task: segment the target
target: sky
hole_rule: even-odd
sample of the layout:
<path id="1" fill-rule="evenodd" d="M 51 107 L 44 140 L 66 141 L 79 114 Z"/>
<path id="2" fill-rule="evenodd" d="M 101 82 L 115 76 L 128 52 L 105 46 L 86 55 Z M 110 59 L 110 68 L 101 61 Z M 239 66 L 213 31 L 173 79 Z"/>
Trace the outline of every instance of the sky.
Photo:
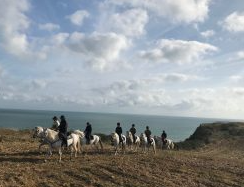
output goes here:
<path id="1" fill-rule="evenodd" d="M 9 108 L 49 110 L 118 113 L 203 117 L 244 119 L 244 4 L 243 0 L 187 0 L 61 0 L 0 0 L 0 108 Z"/>

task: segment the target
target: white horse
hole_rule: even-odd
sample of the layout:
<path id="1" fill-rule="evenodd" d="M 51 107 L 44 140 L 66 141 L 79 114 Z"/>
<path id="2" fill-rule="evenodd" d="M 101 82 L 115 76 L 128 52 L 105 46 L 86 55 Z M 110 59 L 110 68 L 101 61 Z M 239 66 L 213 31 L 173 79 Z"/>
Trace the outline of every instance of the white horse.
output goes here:
<path id="1" fill-rule="evenodd" d="M 96 146 L 97 149 L 99 149 L 98 146 L 99 144 L 102 151 L 103 149 L 103 145 L 101 139 L 101 137 L 97 135 L 92 135 L 91 139 L 90 140 L 88 145 L 92 145 Z M 73 130 L 73 133 L 81 135 L 80 136 L 80 140 L 82 145 L 83 145 L 87 144 L 85 136 L 85 133 L 84 132 L 79 130 L 75 130 L 74 132 Z"/>
<path id="2" fill-rule="evenodd" d="M 41 138 L 43 141 L 49 145 L 49 152 L 50 156 L 52 155 L 52 151 L 54 148 L 58 149 L 59 156 L 59 160 L 61 163 L 62 151 L 62 140 L 59 139 L 58 132 L 57 132 L 48 128 L 44 128 L 39 126 L 34 128 L 34 132 L 33 136 L 34 138 L 37 137 Z M 79 147 L 80 142 L 79 139 L 81 135 L 76 134 L 72 133 L 73 134 L 69 135 L 67 139 L 68 147 L 71 147 L 71 152 L 70 159 L 72 156 L 74 150 L 75 152 L 75 156 L 76 158 Z"/>
<path id="3" fill-rule="evenodd" d="M 112 134 L 111 132 L 111 142 L 112 144 L 115 148 L 115 155 L 119 154 L 118 153 L 118 149 L 121 145 L 123 153 L 125 153 L 126 137 L 125 135 L 121 135 L 122 139 L 122 142 L 120 142 L 119 135 L 117 133 L 113 132 Z"/>
<path id="4" fill-rule="evenodd" d="M 172 140 L 170 139 L 165 139 L 165 145 L 164 145 L 162 141 L 162 150 L 165 146 L 167 148 L 165 149 L 174 149 L 174 144 Z"/>
<path id="5" fill-rule="evenodd" d="M 156 154 L 156 146 L 154 138 L 151 137 L 150 140 L 151 138 L 151 142 L 148 142 L 147 138 L 145 134 L 146 133 L 141 133 L 140 139 L 141 138 L 142 151 L 145 152 L 146 151 L 146 147 L 149 152 L 149 148 L 152 147 L 153 147 L 154 154 Z"/>
<path id="6" fill-rule="evenodd" d="M 136 152 L 137 150 L 140 145 L 140 140 L 139 136 L 135 135 L 135 142 L 134 142 L 132 133 L 129 131 L 126 132 L 127 143 L 131 150 L 133 150 L 133 144 Z"/>

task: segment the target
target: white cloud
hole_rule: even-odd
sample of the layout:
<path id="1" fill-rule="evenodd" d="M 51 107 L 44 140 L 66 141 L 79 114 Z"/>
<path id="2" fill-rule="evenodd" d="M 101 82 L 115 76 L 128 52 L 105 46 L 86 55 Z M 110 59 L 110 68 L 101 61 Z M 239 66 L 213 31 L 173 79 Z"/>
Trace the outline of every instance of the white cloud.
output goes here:
<path id="1" fill-rule="evenodd" d="M 243 60 L 244 58 L 244 51 L 238 51 L 236 54 L 237 59 L 239 60 Z"/>
<path id="2" fill-rule="evenodd" d="M 25 14 L 30 10 L 30 6 L 29 1 L 25 0 L 13 1 L 15 0 L 1 0 L 0 3 L 0 29 L 1 35 L 0 39 L 1 47 L 11 54 L 21 58 L 36 58 L 34 59 L 40 58 L 42 59 L 46 57 L 42 52 L 33 52 L 32 49 L 32 44 L 28 41 L 28 37 L 26 33 L 29 27 L 31 21 Z"/>
<path id="3" fill-rule="evenodd" d="M 100 70 L 104 70 L 110 66 L 115 66 L 119 64 L 112 64 L 117 61 L 122 62 L 119 58 L 120 54 L 123 50 L 125 50 L 130 46 L 130 42 L 127 39 L 127 38 L 122 35 L 117 34 L 113 33 L 96 33 L 96 32 L 89 35 L 86 35 L 82 33 L 74 32 L 76 33 L 71 34 L 69 41 L 69 46 L 68 44 L 69 49 L 79 54 L 83 55 L 86 59 L 87 62 L 90 62 L 90 65 L 96 69 Z"/>
<path id="4" fill-rule="evenodd" d="M 54 45 L 60 45 L 65 43 L 69 36 L 69 34 L 67 33 L 59 33 L 57 34 L 52 36 L 51 39 L 51 43 Z"/>
<path id="5" fill-rule="evenodd" d="M 197 76 L 191 75 L 182 74 L 178 73 L 173 73 L 171 74 L 164 74 L 160 76 L 159 76 L 162 80 L 162 82 L 167 82 L 165 83 L 169 82 L 170 83 L 179 82 L 192 81 L 197 80 L 201 80 L 203 79 Z"/>
<path id="6" fill-rule="evenodd" d="M 156 44 L 156 48 L 145 51 L 141 51 L 140 50 L 139 55 L 141 58 L 150 62 L 158 62 L 177 63 L 182 64 L 187 63 L 191 63 L 195 61 L 200 59 L 209 52 L 216 51 L 217 51 L 217 47 L 205 43 L 201 43 L 197 41 L 190 41 L 162 39 L 163 40 L 159 40 Z"/>
<path id="7" fill-rule="evenodd" d="M 127 6 L 135 8 L 144 8 L 157 15 L 168 19 L 174 22 L 182 22 L 186 23 L 197 22 L 202 22 L 207 18 L 209 10 L 209 5 L 211 1 L 212 0 L 179 0 L 175 1 L 165 0 L 147 0 L 143 1 L 139 0 L 119 0 L 121 1 L 113 0 L 107 0 L 105 4 L 108 5 L 112 4 L 118 6 L 123 6 L 121 7 Z"/>
<path id="8" fill-rule="evenodd" d="M 17 1 L 9 0 L 2 0 L 0 6 L 0 31 L 2 34 L 1 40 L 2 46 L 7 51 L 12 54 L 16 55 L 20 55 L 28 53 L 28 45 L 27 37 L 24 32 L 29 26 L 30 22 L 28 18 L 24 13 L 28 11 L 30 6 L 29 5 L 28 1 L 24 0 Z"/>
<path id="9" fill-rule="evenodd" d="M 221 24 L 223 28 L 231 32 L 243 32 L 244 30 L 244 12 L 233 12 L 233 13 L 226 17 L 224 21 L 220 22 L 220 24 Z"/>
<path id="10" fill-rule="evenodd" d="M 89 17 L 90 14 L 85 10 L 79 10 L 74 13 L 68 16 L 65 17 L 67 18 L 75 25 L 80 26 L 82 25 L 85 18 Z"/>
<path id="11" fill-rule="evenodd" d="M 142 9 L 130 9 L 121 13 L 117 13 L 112 15 L 109 15 L 108 19 L 106 19 L 106 24 L 104 25 L 108 30 L 109 31 L 113 31 L 117 33 L 123 34 L 127 36 L 138 36 L 145 33 L 144 27 L 148 21 L 148 16 L 146 11 Z"/>
<path id="12" fill-rule="evenodd" d="M 47 23 L 45 24 L 39 24 L 39 29 L 44 30 L 51 31 L 60 29 L 60 26 L 56 24 L 51 23 Z"/>
<path id="13" fill-rule="evenodd" d="M 207 30 L 205 31 L 200 33 L 201 35 L 202 36 L 206 38 L 207 38 L 211 37 L 215 35 L 215 31 L 211 30 Z"/>
<path id="14" fill-rule="evenodd" d="M 231 81 L 238 82 L 243 79 L 243 77 L 239 75 L 234 75 L 229 77 Z"/>
<path id="15" fill-rule="evenodd" d="M 150 92 L 150 90 L 160 90 L 158 87 L 163 87 L 161 86 L 169 83 L 172 84 L 183 83 L 181 82 L 198 81 L 203 79 L 199 77 L 194 75 L 189 75 L 177 73 L 172 73 L 170 74 L 160 74 L 155 76 L 149 77 L 151 78 L 137 79 L 129 80 L 117 81 L 106 87 L 103 87 L 94 89 L 95 92 L 101 93 L 106 95 L 106 94 L 114 96 L 117 96 L 123 94 L 138 92 L 138 93 L 143 92 Z"/>
<path id="16" fill-rule="evenodd" d="M 237 51 L 236 53 L 235 51 L 229 59 L 229 61 L 239 61 L 244 60 L 244 51 Z"/>

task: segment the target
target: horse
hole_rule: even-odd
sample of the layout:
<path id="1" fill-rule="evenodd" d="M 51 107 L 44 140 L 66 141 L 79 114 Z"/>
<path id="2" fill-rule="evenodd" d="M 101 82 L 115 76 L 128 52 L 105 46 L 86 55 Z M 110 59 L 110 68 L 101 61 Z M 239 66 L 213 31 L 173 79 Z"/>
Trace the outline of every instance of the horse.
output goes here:
<path id="1" fill-rule="evenodd" d="M 167 149 L 174 149 L 175 146 L 172 140 L 171 139 L 167 139 L 166 137 L 165 141 L 165 145 L 163 141 L 162 142 L 162 150 L 165 146 L 166 148 Z"/>
<path id="2" fill-rule="evenodd" d="M 127 143 L 128 145 L 131 149 L 132 151 L 133 149 L 133 144 L 135 147 L 135 151 L 137 151 L 137 150 L 140 145 L 140 140 L 139 136 L 135 135 L 135 142 L 134 142 L 132 133 L 129 131 L 126 132 Z"/>
<path id="3" fill-rule="evenodd" d="M 140 140 L 141 138 L 142 150 L 144 152 L 146 151 L 146 147 L 147 147 L 149 152 L 149 148 L 152 147 L 153 147 L 154 154 L 156 154 L 156 146 L 154 138 L 150 137 L 152 138 L 150 138 L 151 142 L 148 142 L 147 138 L 145 134 L 146 133 L 141 133 Z"/>
<path id="4" fill-rule="evenodd" d="M 39 137 L 40 138 L 46 143 L 49 145 L 49 150 L 48 152 L 51 157 L 52 153 L 53 148 L 54 148 L 58 149 L 59 157 L 59 162 L 61 162 L 62 152 L 62 140 L 59 139 L 58 132 L 55 131 L 48 128 L 45 128 L 38 126 L 34 128 L 34 131 L 33 138 Z M 80 135 L 72 133 L 68 136 L 67 141 L 68 147 L 71 147 L 71 151 L 70 160 L 72 157 L 73 151 L 75 151 L 75 157 L 77 157 L 77 155 L 79 144 L 80 143 L 79 139 L 81 135 Z"/>
<path id="5" fill-rule="evenodd" d="M 49 143 L 46 139 L 39 137 L 41 139 L 39 141 L 40 143 L 38 147 L 39 152 L 41 152 L 41 147 L 45 145 L 49 145 Z M 80 136 L 83 134 L 80 134 L 79 130 L 75 130 L 75 131 L 68 132 L 68 134 L 72 134 L 70 133 L 75 132 L 77 131 L 78 132 L 74 134 L 78 134 Z M 78 150 L 79 153 L 81 149 L 80 147 L 80 143 L 77 144 Z M 57 133 L 58 131 L 52 128 L 49 129 L 56 131 Z M 35 129 L 34 130 L 35 132 Z"/>
<path id="6" fill-rule="evenodd" d="M 162 149 L 166 148 L 167 149 L 174 149 L 175 147 L 175 146 L 172 140 L 167 138 L 165 140 L 165 144 L 163 141 L 161 137 L 159 136 L 154 136 L 155 142 L 158 148 Z"/>
<path id="7" fill-rule="evenodd" d="M 162 138 L 159 136 L 155 136 L 153 137 L 155 141 L 155 143 L 157 148 L 161 149 L 163 144 L 162 142 Z"/>
<path id="8" fill-rule="evenodd" d="M 115 148 L 115 155 L 119 154 L 118 153 L 118 149 L 121 144 L 122 148 L 123 153 L 125 153 L 126 137 L 125 135 L 121 135 L 122 139 L 122 142 L 120 142 L 119 135 L 117 133 L 113 132 L 112 134 L 111 132 L 111 143 Z"/>
<path id="9" fill-rule="evenodd" d="M 96 146 L 97 150 L 98 148 L 98 143 L 100 146 L 102 151 L 103 149 L 103 145 L 101 139 L 101 137 L 97 135 L 93 134 L 95 135 L 92 135 L 90 140 L 88 144 L 88 145 L 92 145 Z M 80 141 L 82 145 L 85 144 L 87 144 L 85 136 L 85 133 L 84 132 L 79 130 L 75 130 L 74 132 L 73 130 L 73 133 L 81 135 L 80 136 Z"/>

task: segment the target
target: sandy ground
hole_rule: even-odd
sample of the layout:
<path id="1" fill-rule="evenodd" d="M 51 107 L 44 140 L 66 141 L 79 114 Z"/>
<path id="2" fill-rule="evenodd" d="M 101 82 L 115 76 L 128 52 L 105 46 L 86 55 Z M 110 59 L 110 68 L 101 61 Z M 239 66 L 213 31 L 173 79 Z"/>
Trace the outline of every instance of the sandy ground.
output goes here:
<path id="1" fill-rule="evenodd" d="M 244 187 L 244 153 L 243 148 L 239 150 L 230 146 L 222 146 L 222 144 L 210 146 L 200 150 L 189 151 L 183 150 L 158 150 L 155 156 L 152 151 L 146 154 L 141 153 L 141 150 L 135 152 L 127 150 L 126 154 L 121 154 L 114 156 L 112 147 L 106 143 L 103 152 L 97 152 L 97 150 L 85 147 L 85 152 L 70 160 L 69 152 L 65 152 L 61 163 L 58 162 L 58 154 L 56 153 L 44 163 L 46 147 L 43 147 L 43 153 L 39 153 L 37 149 L 39 142 L 31 137 L 31 133 L 27 131 L 14 131 L 1 129 L 0 134 L 0 186 L 4 187 L 9 186 L 33 186 L 44 187 L 65 186 L 69 187 L 92 186 L 136 186 L 140 187 L 147 186 L 189 186 L 223 187 L 232 186 Z"/>

